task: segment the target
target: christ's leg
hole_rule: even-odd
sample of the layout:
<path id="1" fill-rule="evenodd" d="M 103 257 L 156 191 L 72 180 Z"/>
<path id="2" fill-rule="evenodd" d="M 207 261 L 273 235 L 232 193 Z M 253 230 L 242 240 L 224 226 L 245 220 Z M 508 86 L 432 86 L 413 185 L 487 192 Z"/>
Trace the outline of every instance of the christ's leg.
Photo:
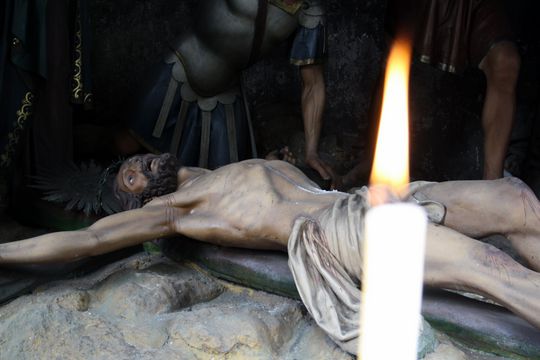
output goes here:
<path id="1" fill-rule="evenodd" d="M 481 237 L 493 234 L 502 234 L 508 238 L 517 252 L 528 262 L 531 268 L 540 271 L 540 204 L 532 191 L 520 180 L 516 178 L 505 178 L 491 181 L 455 181 L 431 184 L 421 188 L 417 191 L 431 200 L 437 201 L 445 205 L 447 209 L 444 225 L 471 237 Z"/>
<path id="2" fill-rule="evenodd" d="M 489 297 L 530 322 L 540 329 L 540 303 L 538 299 L 540 295 L 540 274 L 524 267 L 515 261 L 508 255 L 491 245 L 475 240 L 446 227 L 430 224 L 428 230 L 426 253 L 425 284 L 442 288 L 474 292 Z"/>

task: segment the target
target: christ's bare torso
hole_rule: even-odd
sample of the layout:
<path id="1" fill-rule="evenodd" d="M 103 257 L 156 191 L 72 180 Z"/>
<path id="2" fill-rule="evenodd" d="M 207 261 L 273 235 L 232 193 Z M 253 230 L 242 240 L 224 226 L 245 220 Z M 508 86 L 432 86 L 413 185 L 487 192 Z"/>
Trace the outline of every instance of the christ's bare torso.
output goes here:
<path id="1" fill-rule="evenodd" d="M 181 210 L 178 227 L 179 232 L 194 238 L 222 245 L 266 249 L 285 249 L 289 235 L 295 220 L 300 216 L 315 217 L 334 203 L 338 198 L 348 196 L 344 193 L 323 191 L 295 167 L 282 161 L 267 161 L 255 159 L 228 166 L 184 180 L 177 192 L 151 202 L 149 206 L 165 204 Z M 208 226 L 208 219 L 213 219 L 215 226 Z M 206 226 L 197 226 L 199 221 Z"/>

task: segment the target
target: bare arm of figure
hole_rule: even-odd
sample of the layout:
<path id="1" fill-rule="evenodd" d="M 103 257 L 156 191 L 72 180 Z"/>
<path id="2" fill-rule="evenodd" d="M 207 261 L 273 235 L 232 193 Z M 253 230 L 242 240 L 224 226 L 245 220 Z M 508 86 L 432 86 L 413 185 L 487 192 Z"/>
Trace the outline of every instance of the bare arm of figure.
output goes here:
<path id="1" fill-rule="evenodd" d="M 148 206 L 143 208 L 124 212 L 109 216 L 98 221 L 88 228 L 83 230 L 51 233 L 36 237 L 4 244 L 0 244 L 0 264 L 19 263 L 39 263 L 73 261 L 85 257 L 98 255 L 126 247 L 135 245 L 151 239 L 172 235 L 175 231 L 174 220 L 181 216 L 182 209 L 165 206 Z"/>
<path id="2" fill-rule="evenodd" d="M 326 98 L 325 84 L 323 70 L 323 65 L 317 64 L 302 66 L 300 69 L 302 80 L 302 111 L 304 122 L 304 126 L 306 146 L 306 163 L 320 174 L 323 179 L 331 179 L 333 172 L 329 165 L 325 163 L 319 158 L 318 149 L 318 145 L 322 126 L 324 109 Z"/>

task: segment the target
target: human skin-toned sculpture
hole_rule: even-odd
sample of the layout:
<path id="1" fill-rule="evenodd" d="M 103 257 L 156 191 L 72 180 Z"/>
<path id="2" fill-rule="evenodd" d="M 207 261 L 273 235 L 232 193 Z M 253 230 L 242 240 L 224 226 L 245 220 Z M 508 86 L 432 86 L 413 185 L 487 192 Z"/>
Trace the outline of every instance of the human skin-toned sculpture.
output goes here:
<path id="1" fill-rule="evenodd" d="M 103 218 L 85 230 L 52 233 L 33 238 L 0 245 L 0 264 L 35 263 L 69 261 L 105 253 L 153 239 L 180 234 L 202 241 L 227 246 L 257 249 L 286 250 L 295 220 L 301 217 L 317 222 L 335 202 L 352 196 L 343 192 L 321 190 L 295 167 L 285 162 L 254 159 L 225 166 L 213 171 L 197 168 L 182 167 L 172 172 L 178 183 L 177 191 L 154 198 L 141 208 L 123 212 Z M 425 198 L 442 203 L 447 209 L 443 225 L 428 224 L 424 283 L 430 286 L 471 291 L 491 298 L 540 328 L 540 258 L 540 204 L 529 188 L 517 178 L 508 178 L 492 181 L 460 181 L 440 183 L 429 183 L 416 190 Z M 126 160 L 119 170 L 116 180 L 121 197 L 139 197 L 160 174 L 168 155 L 144 155 Z M 505 235 L 519 254 L 527 261 L 529 268 L 523 266 L 499 249 L 472 238 L 496 233 Z"/>

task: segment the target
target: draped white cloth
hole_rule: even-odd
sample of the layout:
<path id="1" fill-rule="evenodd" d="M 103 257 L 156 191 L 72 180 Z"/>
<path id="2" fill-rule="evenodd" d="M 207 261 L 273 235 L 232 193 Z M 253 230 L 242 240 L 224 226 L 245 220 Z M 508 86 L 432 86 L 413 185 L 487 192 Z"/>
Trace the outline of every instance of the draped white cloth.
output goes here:
<path id="1" fill-rule="evenodd" d="M 359 315 L 361 294 L 360 281 L 362 274 L 362 246 L 365 214 L 369 208 L 367 188 L 363 187 L 346 198 L 339 199 L 317 219 L 301 217 L 296 220 L 288 243 L 289 265 L 299 293 L 307 309 L 318 325 L 345 351 L 356 354 L 359 331 Z M 445 209 L 443 205 L 429 200 L 421 192 L 422 188 L 433 184 L 426 182 L 411 183 L 409 193 L 404 200 L 417 202 L 425 207 L 432 222 L 441 223 L 444 219 Z"/>

